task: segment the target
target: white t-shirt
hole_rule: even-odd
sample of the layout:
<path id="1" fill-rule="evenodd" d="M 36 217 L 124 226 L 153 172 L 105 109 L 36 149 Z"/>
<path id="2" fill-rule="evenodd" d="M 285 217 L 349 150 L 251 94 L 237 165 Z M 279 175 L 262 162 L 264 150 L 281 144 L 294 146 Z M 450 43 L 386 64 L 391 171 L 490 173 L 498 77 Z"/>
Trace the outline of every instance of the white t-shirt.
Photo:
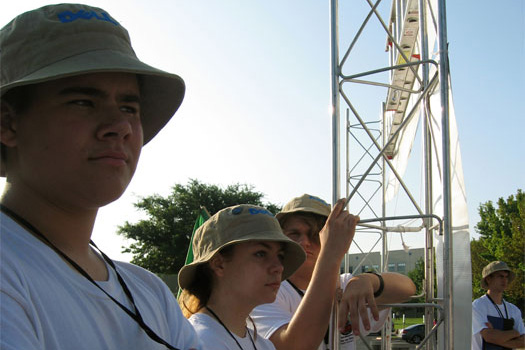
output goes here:
<path id="1" fill-rule="evenodd" d="M 488 316 L 501 317 L 494 305 L 486 295 L 485 295 L 473 301 L 472 306 L 472 339 L 471 346 L 472 350 L 482 350 L 482 337 L 480 332 L 487 327 L 484 323 L 488 322 Z M 504 304 L 497 305 L 503 315 L 506 319 L 505 305 L 508 313 L 508 317 L 514 319 L 514 329 L 518 331 L 520 335 L 525 334 L 525 330 L 520 310 L 514 305 L 503 300 Z"/>
<path id="2" fill-rule="evenodd" d="M 2 350 L 36 349 L 62 350 L 125 349 L 166 349 L 166 347 L 152 340 L 135 321 L 88 280 L 72 268 L 48 246 L 32 235 L 4 214 L 0 213 L 0 346 Z M 127 263 L 115 262 L 118 270 L 130 290 L 146 324 L 163 339 L 176 348 L 183 350 L 192 349 L 201 349 L 195 332 L 188 321 L 184 318 L 171 291 L 157 276 L 137 266 Z M 130 304 L 112 268 L 108 266 L 109 281 L 98 282 L 110 295 L 129 308 Z"/>
<path id="3" fill-rule="evenodd" d="M 263 337 L 268 338 L 281 327 L 289 323 L 298 308 L 302 298 L 294 288 L 288 281 L 284 281 L 281 286 L 277 295 L 275 302 L 258 306 L 252 311 L 251 315 L 255 322 L 258 331 Z M 365 330 L 361 320 L 360 327 L 361 334 L 365 335 L 371 332 L 375 332 L 379 331 L 389 314 L 390 308 L 380 310 L 378 322 L 374 320 L 369 309 L 369 316 L 371 327 L 370 331 Z M 340 342 L 340 350 L 355 350 L 355 345 L 354 336 L 351 331 L 341 335 Z M 344 289 L 352 277 L 352 274 L 342 274 L 340 278 L 342 289 Z M 325 350 L 327 347 L 324 341 L 319 346 L 318 350 Z"/>
<path id="4" fill-rule="evenodd" d="M 188 319 L 196 331 L 204 349 L 223 350 L 240 350 L 239 346 L 222 325 L 218 321 L 206 314 L 200 313 L 195 313 Z M 232 333 L 232 334 L 243 349 L 250 350 L 254 349 L 253 340 L 257 350 L 275 350 L 273 343 L 259 335 L 255 336 L 250 322 L 248 322 L 248 331 L 245 337 L 242 338 Z"/>

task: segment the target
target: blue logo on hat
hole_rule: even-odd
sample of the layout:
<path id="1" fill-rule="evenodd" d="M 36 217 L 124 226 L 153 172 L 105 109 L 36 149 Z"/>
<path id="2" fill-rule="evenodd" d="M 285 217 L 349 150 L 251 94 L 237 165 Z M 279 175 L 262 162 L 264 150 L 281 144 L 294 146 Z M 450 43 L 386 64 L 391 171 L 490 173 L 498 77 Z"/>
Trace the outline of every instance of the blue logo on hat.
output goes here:
<path id="1" fill-rule="evenodd" d="M 251 215 L 260 214 L 265 214 L 273 217 L 273 213 L 272 215 L 268 210 L 265 209 L 249 208 L 249 212 Z"/>
<path id="2" fill-rule="evenodd" d="M 242 207 L 235 207 L 237 208 L 233 208 L 232 213 L 233 215 L 237 215 L 241 213 L 242 213 L 243 209 Z"/>
<path id="3" fill-rule="evenodd" d="M 329 206 L 329 204 L 320 198 L 315 196 L 310 195 L 309 198 L 313 200 L 315 200 L 327 206 Z"/>
<path id="4" fill-rule="evenodd" d="M 74 13 L 70 11 L 63 11 L 57 15 L 59 19 L 62 23 L 67 23 L 72 22 L 78 19 L 84 19 L 89 20 L 93 18 L 111 23 L 118 26 L 120 24 L 109 16 L 106 12 L 102 12 L 98 14 L 94 11 L 89 11 L 79 10 L 78 12 Z"/>

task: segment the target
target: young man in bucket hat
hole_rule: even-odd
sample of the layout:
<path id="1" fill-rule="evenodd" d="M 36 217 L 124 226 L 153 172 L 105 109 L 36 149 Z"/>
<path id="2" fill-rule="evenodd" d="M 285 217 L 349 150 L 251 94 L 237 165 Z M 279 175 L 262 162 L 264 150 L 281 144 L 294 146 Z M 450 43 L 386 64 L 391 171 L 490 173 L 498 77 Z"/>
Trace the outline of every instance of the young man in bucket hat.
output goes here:
<path id="1" fill-rule="evenodd" d="M 517 348 L 525 348 L 525 331 L 521 311 L 514 305 L 505 301 L 502 296 L 504 292 L 515 277 L 514 272 L 509 268 L 505 262 L 499 261 L 494 261 L 485 266 L 482 272 L 482 279 L 481 284 L 482 288 L 488 290 L 485 295 L 473 301 L 472 306 L 472 343 L 471 345 L 473 350 L 491 350 Z"/>
<path id="2" fill-rule="evenodd" d="M 395 273 L 367 273 L 354 277 L 350 274 L 340 275 L 340 264 L 351 243 L 359 217 L 349 214 L 344 208 L 345 200 L 339 200 L 332 211 L 329 204 L 315 196 L 305 194 L 290 200 L 276 216 L 279 221 L 285 235 L 302 246 L 307 255 L 307 259 L 299 269 L 281 285 L 275 303 L 258 306 L 252 313 L 258 329 L 262 336 L 270 339 L 278 350 L 307 349 L 327 349 L 329 342 L 328 327 L 333 302 L 338 283 L 343 290 L 339 306 L 339 318 L 340 342 L 342 350 L 355 349 L 354 335 L 379 330 L 388 315 L 388 308 L 381 312 L 377 305 L 405 301 L 416 292 L 415 286 L 409 277 Z M 342 216 L 351 221 L 351 225 L 337 225 Z M 349 313 L 351 325 L 347 323 Z"/>
<path id="3" fill-rule="evenodd" d="M 173 295 L 164 283 L 152 273 L 131 264 L 112 261 L 90 242 L 93 227 L 98 209 L 120 197 L 133 176 L 142 146 L 153 138 L 171 118 L 183 100 L 185 85 L 181 78 L 146 65 L 136 57 L 126 30 L 104 10 L 78 3 L 46 6 L 20 15 L 0 30 L 1 108 L 1 175 L 6 177 L 5 189 L 1 199 L 0 260 L 0 349 L 199 349 L 197 337 L 192 327 L 182 314 Z"/>

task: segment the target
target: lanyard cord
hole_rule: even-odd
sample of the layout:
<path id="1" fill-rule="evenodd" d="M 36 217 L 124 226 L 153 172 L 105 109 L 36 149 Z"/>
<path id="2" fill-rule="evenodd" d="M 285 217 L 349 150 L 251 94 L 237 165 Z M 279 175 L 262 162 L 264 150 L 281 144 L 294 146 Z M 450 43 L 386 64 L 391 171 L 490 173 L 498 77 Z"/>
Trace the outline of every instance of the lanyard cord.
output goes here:
<path id="1" fill-rule="evenodd" d="M 207 310 L 214 316 L 221 325 L 228 333 L 236 343 L 241 350 L 244 350 L 238 341 L 235 337 L 222 321 L 214 311 L 208 306 L 206 306 Z M 250 339 L 255 350 L 257 350 L 256 346 L 252 337 L 248 329 L 247 328 L 247 332 Z"/>
<path id="2" fill-rule="evenodd" d="M 94 241 L 90 241 L 90 244 L 94 246 L 102 256 L 105 261 L 109 264 L 116 274 L 120 285 L 134 308 L 135 312 L 132 311 L 122 304 L 107 292 L 98 284 L 91 277 L 86 271 L 59 249 L 36 228 L 29 222 L 2 204 L 0 204 L 0 209 L 27 229 L 31 231 L 46 243 L 59 255 L 75 268 L 78 272 L 105 294 L 127 314 L 138 323 L 138 324 L 151 339 L 165 346 L 171 350 L 179 350 L 168 343 L 159 336 L 147 325 L 145 323 L 137 307 L 131 292 L 123 279 L 117 270 L 113 261 L 95 245 Z"/>
<path id="3" fill-rule="evenodd" d="M 496 308 L 498 312 L 502 319 L 503 317 L 504 319 L 503 315 L 500 309 L 490 296 L 487 293 L 486 295 L 495 307 Z M 503 299 L 502 298 L 502 302 L 505 310 L 506 317 L 505 318 L 508 319 L 508 312 L 506 306 L 506 305 Z"/>
<path id="4" fill-rule="evenodd" d="M 304 296 L 304 292 L 295 285 L 288 279 L 286 281 L 292 286 L 302 299 Z M 327 346 L 329 343 L 329 327 L 326 332 L 324 338 L 324 342 Z"/>
<path id="5" fill-rule="evenodd" d="M 291 285 L 300 296 L 301 298 L 304 297 L 304 292 L 296 286 L 288 279 L 286 281 Z"/>

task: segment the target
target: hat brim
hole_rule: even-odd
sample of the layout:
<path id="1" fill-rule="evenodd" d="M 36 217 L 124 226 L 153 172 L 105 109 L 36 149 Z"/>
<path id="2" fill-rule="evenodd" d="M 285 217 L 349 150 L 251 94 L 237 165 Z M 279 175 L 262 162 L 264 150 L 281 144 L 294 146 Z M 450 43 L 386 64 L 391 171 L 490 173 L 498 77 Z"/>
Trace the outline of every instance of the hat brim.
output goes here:
<path id="1" fill-rule="evenodd" d="M 49 65 L 1 87 L 0 94 L 2 95 L 11 89 L 20 86 L 45 82 L 68 77 L 91 73 L 118 72 L 137 74 L 141 77 L 142 88 L 141 95 L 144 136 L 144 144 L 150 141 L 169 120 L 180 106 L 184 97 L 185 89 L 184 81 L 178 76 L 155 68 L 143 63 L 129 54 L 124 54 L 118 51 L 108 50 L 97 50 L 79 54 Z"/>
<path id="2" fill-rule="evenodd" d="M 195 277 L 195 273 L 198 266 L 207 263 L 215 254 L 226 246 L 249 241 L 266 241 L 281 242 L 285 244 L 285 254 L 283 262 L 283 272 L 281 278 L 281 282 L 289 277 L 303 264 L 306 259 L 306 254 L 300 245 L 289 239 L 283 239 L 277 238 L 273 239 L 269 238 L 260 238 L 259 235 L 263 236 L 265 232 L 259 232 L 252 237 L 248 236 L 241 239 L 231 241 L 214 250 L 205 256 L 201 257 L 200 259 L 182 267 L 178 275 L 178 279 L 179 287 L 186 290 L 192 283 Z"/>
<path id="3" fill-rule="evenodd" d="M 97 50 L 79 54 L 41 68 L 32 73 L 5 85 L 0 88 L 0 97 L 11 89 L 21 86 L 46 82 L 63 78 L 92 73 L 117 72 L 136 74 L 140 77 L 141 95 L 141 115 L 144 139 L 143 144 L 147 144 L 168 122 L 180 106 L 183 100 L 185 92 L 184 80 L 177 75 L 165 72 L 150 66 L 127 54 L 111 50 Z M 0 176 L 5 176 L 3 162 L 0 166 Z"/>
<path id="4" fill-rule="evenodd" d="M 481 283 L 481 287 L 484 289 L 488 290 L 488 285 L 485 279 L 494 273 L 500 271 L 506 271 L 509 273 L 508 278 L 508 284 L 512 283 L 515 278 L 515 273 L 511 270 L 504 268 L 503 268 L 491 272 L 491 273 L 483 278 L 482 277 Z"/>
<path id="5" fill-rule="evenodd" d="M 290 214 L 305 213 L 310 213 L 318 215 L 326 218 L 329 216 L 319 210 L 313 209 L 315 208 L 305 207 L 299 207 L 285 212 L 280 212 L 275 215 L 275 217 L 279 220 Z"/>

